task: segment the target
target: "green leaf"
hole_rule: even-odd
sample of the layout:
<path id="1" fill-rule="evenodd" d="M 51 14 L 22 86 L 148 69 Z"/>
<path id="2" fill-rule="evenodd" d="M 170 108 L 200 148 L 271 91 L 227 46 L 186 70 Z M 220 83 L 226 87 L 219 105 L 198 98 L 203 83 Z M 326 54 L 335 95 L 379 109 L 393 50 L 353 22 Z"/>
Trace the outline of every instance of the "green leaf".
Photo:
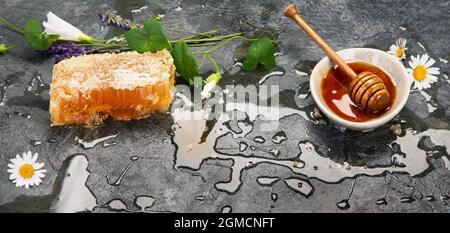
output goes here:
<path id="1" fill-rule="evenodd" d="M 57 40 L 59 37 L 59 35 L 48 35 L 44 32 L 42 30 L 41 24 L 38 20 L 34 19 L 31 19 L 27 21 L 27 22 L 24 29 L 24 33 L 25 39 L 29 47 L 35 50 L 45 50 L 51 47 L 53 42 Z"/>
<path id="2" fill-rule="evenodd" d="M 256 41 L 251 44 L 247 51 L 247 56 L 243 64 L 242 68 L 247 71 L 251 71 L 256 69 L 259 63 L 263 65 L 265 69 L 269 70 L 276 67 L 276 63 L 274 54 L 275 52 L 275 48 L 273 43 L 271 39 L 267 37 L 264 37 Z"/>
<path id="3" fill-rule="evenodd" d="M 167 49 L 171 50 L 170 42 L 165 34 L 160 22 L 156 16 L 155 18 L 147 20 L 144 24 L 143 29 L 135 28 L 131 29 L 124 34 L 126 38 L 129 46 L 133 51 L 144 52 L 150 51 L 151 52 L 155 52 L 163 49 Z"/>
<path id="4" fill-rule="evenodd" d="M 47 40 L 51 43 L 53 42 L 51 41 L 55 41 L 58 40 L 60 36 L 58 35 L 47 35 Z"/>
<path id="5" fill-rule="evenodd" d="M 173 45 L 172 55 L 176 69 L 177 73 L 184 79 L 192 85 L 194 82 L 194 77 L 198 77 L 199 73 L 198 66 L 195 59 L 192 54 L 187 45 L 184 41 L 178 41 Z"/>
<path id="6" fill-rule="evenodd" d="M 254 70 L 256 69 L 259 62 L 255 59 L 251 57 L 247 57 L 243 63 L 243 69 L 249 71 Z"/>
<path id="7" fill-rule="evenodd" d="M 131 29 L 125 33 L 125 37 L 126 37 L 128 44 L 131 50 L 141 52 L 145 52 L 150 50 L 147 46 L 147 39 L 146 35 L 143 34 L 140 29 L 134 28 L 136 29 Z"/>

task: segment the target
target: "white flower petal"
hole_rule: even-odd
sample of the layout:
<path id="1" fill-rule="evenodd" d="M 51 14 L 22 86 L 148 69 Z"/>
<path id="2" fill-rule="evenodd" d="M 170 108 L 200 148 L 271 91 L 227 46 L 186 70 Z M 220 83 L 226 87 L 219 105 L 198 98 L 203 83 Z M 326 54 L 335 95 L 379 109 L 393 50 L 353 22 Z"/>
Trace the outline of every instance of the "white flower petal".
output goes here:
<path id="1" fill-rule="evenodd" d="M 58 28 L 45 22 L 43 22 L 43 26 L 45 27 L 45 32 L 48 34 L 57 34 L 60 36 L 59 39 L 64 40 L 74 41 L 78 41 L 80 34 L 77 34 L 63 28 Z"/>
<path id="2" fill-rule="evenodd" d="M 422 89 L 422 87 L 419 81 L 414 81 L 414 88 L 416 88 L 420 90 Z"/>
<path id="3" fill-rule="evenodd" d="M 24 179 L 23 179 L 19 177 L 15 180 L 16 182 L 16 183 L 22 186 L 23 186 L 25 182 Z"/>
<path id="4" fill-rule="evenodd" d="M 39 154 L 35 153 L 32 158 L 31 161 L 31 163 L 35 163 L 37 161 L 38 155 Z"/>
<path id="5" fill-rule="evenodd" d="M 422 55 L 417 55 L 416 59 L 417 61 L 417 62 L 416 66 L 421 65 L 421 62 L 423 55 L 421 56 Z"/>
<path id="6" fill-rule="evenodd" d="M 18 170 L 14 168 L 10 168 L 12 169 L 7 169 L 7 172 L 9 173 L 13 173 Z"/>
<path id="7" fill-rule="evenodd" d="M 395 53 L 397 51 L 398 47 L 395 45 L 391 45 L 389 49 L 391 53 Z"/>
<path id="8" fill-rule="evenodd" d="M 45 31 L 46 33 L 51 35 L 52 34 L 58 34 L 58 30 L 52 25 L 48 24 L 50 23 L 44 22 L 42 23 L 45 29 Z"/>
<path id="9" fill-rule="evenodd" d="M 75 41 L 79 41 L 81 36 L 85 36 L 87 37 L 82 31 L 69 23 L 63 20 L 51 12 L 50 11 L 47 15 L 47 22 L 42 23 L 44 27 L 47 34 L 56 34 L 60 35 L 60 39 L 65 40 Z"/>
<path id="10" fill-rule="evenodd" d="M 420 65 L 419 63 L 421 62 L 419 62 L 420 60 L 418 55 L 417 57 L 411 56 L 412 64 L 412 66 L 411 66 L 413 69 Z"/>
<path id="11" fill-rule="evenodd" d="M 62 40 L 77 41 L 78 39 L 78 38 L 77 34 L 74 34 L 67 30 L 63 28 L 57 28 L 52 25 L 50 25 L 45 22 L 43 22 L 43 24 L 45 28 L 45 32 L 48 34 L 57 34 L 61 37 L 58 38 Z"/>
<path id="12" fill-rule="evenodd" d="M 422 90 L 425 89 L 424 86 L 425 85 L 421 82 L 418 82 L 418 90 Z"/>
<path id="13" fill-rule="evenodd" d="M 70 31 L 74 33 L 75 34 L 83 34 L 80 30 L 71 24 L 65 21 L 57 16 L 53 13 L 52 12 L 48 12 L 47 17 L 47 21 L 49 24 L 63 28 L 67 31 Z"/>
<path id="14" fill-rule="evenodd" d="M 35 163 L 32 165 L 35 170 L 41 169 L 44 165 L 44 163 Z"/>
<path id="15" fill-rule="evenodd" d="M 425 65 L 429 58 L 428 54 L 425 54 L 421 57 L 419 65 L 420 64 L 421 65 Z"/>
<path id="16" fill-rule="evenodd" d="M 31 151 L 28 151 L 26 155 L 26 156 L 23 157 L 27 159 L 27 163 L 31 163 L 32 154 Z M 25 162 L 25 159 L 24 160 Z"/>
<path id="17" fill-rule="evenodd" d="M 42 182 L 42 180 L 40 178 L 35 176 L 34 178 L 33 176 L 33 181 L 34 185 L 37 185 L 35 186 L 40 185 L 38 184 Z"/>
<path id="18" fill-rule="evenodd" d="M 18 154 L 17 153 L 16 158 L 17 163 L 15 164 L 19 165 L 23 164 L 23 160 L 21 156 Z"/>
<path id="19" fill-rule="evenodd" d="M 424 90 L 425 89 L 427 89 L 431 87 L 430 83 L 425 81 L 426 82 L 422 82 Z"/>
<path id="20" fill-rule="evenodd" d="M 13 173 L 13 175 L 12 173 L 9 177 L 9 180 L 15 180 L 17 177 L 17 175 Z"/>
<path id="21" fill-rule="evenodd" d="M 432 66 L 434 63 L 435 65 L 435 60 L 431 58 L 423 65 L 427 68 L 428 68 Z"/>
<path id="22" fill-rule="evenodd" d="M 436 76 L 429 74 L 426 76 L 426 80 L 427 80 L 431 83 L 433 83 L 437 81 L 438 79 Z"/>
<path id="23" fill-rule="evenodd" d="M 10 168 L 15 168 L 16 167 L 13 163 L 9 163 L 6 165 Z"/>
<path id="24" fill-rule="evenodd" d="M 39 185 L 42 181 L 39 177 L 34 177 L 34 181 L 35 185 Z"/>
<path id="25" fill-rule="evenodd" d="M 432 67 L 427 69 L 427 73 L 437 75 L 441 74 L 440 73 L 440 68 L 436 67 Z"/>
<path id="26" fill-rule="evenodd" d="M 23 159 L 24 163 L 29 164 L 31 163 L 31 154 L 29 153 L 26 154 L 25 153 Z"/>
<path id="27" fill-rule="evenodd" d="M 17 162 L 17 160 L 15 157 L 10 159 L 10 164 L 13 164 L 15 166 Z"/>
<path id="28" fill-rule="evenodd" d="M 40 172 L 37 174 L 35 175 L 40 178 L 44 178 L 45 176 L 45 174 Z"/>

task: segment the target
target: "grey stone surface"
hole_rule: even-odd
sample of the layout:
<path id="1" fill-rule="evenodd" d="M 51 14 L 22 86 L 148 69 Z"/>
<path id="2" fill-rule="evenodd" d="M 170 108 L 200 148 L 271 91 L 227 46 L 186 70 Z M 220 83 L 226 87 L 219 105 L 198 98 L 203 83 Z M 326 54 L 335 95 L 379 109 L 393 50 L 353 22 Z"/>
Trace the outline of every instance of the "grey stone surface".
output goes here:
<path id="1" fill-rule="evenodd" d="M 54 211 L 60 194 L 67 185 L 63 185 L 71 161 L 81 155 L 87 158 L 89 175 L 83 188 L 89 190 L 96 203 L 94 208 L 81 205 L 74 209 L 98 212 L 219 212 L 224 211 L 245 212 L 450 212 L 448 197 L 450 190 L 450 98 L 449 64 L 439 59 L 450 60 L 450 14 L 450 2 L 445 0 L 431 1 L 361 1 L 353 0 L 331 1 L 296 1 L 304 17 L 336 50 L 353 47 L 371 47 L 385 50 L 400 37 L 408 39 L 409 54 L 429 54 L 441 70 L 438 81 L 430 89 L 412 92 L 405 108 L 394 120 L 370 133 L 351 132 L 339 129 L 323 118 L 309 95 L 307 83 L 312 66 L 324 55 L 312 41 L 291 22 L 281 15 L 286 1 L 163 1 L 132 0 L 128 1 L 50 1 L 0 0 L 0 15 L 21 26 L 30 16 L 44 21 L 46 12 L 51 11 L 97 38 L 109 38 L 121 32 L 113 27 L 101 28 L 96 12 L 114 9 L 124 17 L 140 22 L 156 14 L 164 15 L 163 25 L 198 32 L 220 27 L 224 33 L 238 32 L 240 19 L 245 19 L 259 28 L 280 28 L 279 38 L 282 42 L 278 49 L 277 68 L 284 75 L 269 77 L 263 84 L 280 86 L 280 102 L 282 106 L 299 114 L 288 114 L 279 120 L 279 128 L 272 131 L 261 131 L 261 126 L 265 121 L 260 117 L 228 122 L 217 122 L 205 143 L 193 145 L 193 152 L 186 151 L 188 139 L 182 139 L 184 131 L 175 127 L 177 122 L 170 113 L 158 114 L 142 120 L 130 122 L 110 122 L 104 126 L 91 129 L 76 127 L 50 127 L 48 108 L 48 85 L 51 81 L 53 61 L 38 56 L 26 46 L 20 36 L 0 26 L 0 43 L 16 43 L 17 47 L 0 57 L 0 212 L 43 212 Z M 7 164 L 13 156 L 29 150 L 38 153 L 48 172 L 41 185 L 29 189 L 17 188 L 8 179 Z M 256 85 L 267 72 L 243 73 L 227 69 L 240 57 L 241 43 L 237 42 L 214 54 L 223 69 L 224 76 L 221 85 L 236 83 Z M 108 136 L 112 137 L 92 147 L 85 143 Z M 252 129 L 244 135 L 238 135 L 246 128 L 245 123 Z M 130 12 L 143 6 L 149 7 L 139 13 Z M 87 169 L 70 173 L 70 177 L 82 174 Z M 213 69 L 206 65 L 202 71 L 205 75 Z M 286 140 L 271 140 L 281 133 Z M 243 27 L 252 36 L 255 32 L 249 27 Z M 309 74 L 304 76 L 297 75 L 295 69 Z M 254 140 L 255 136 L 265 138 L 263 143 Z M 242 143 L 249 145 L 243 151 L 239 150 Z M 261 183 L 261 178 L 268 178 L 272 182 Z M 171 37 L 178 37 L 177 33 L 170 31 Z M 200 136 L 192 132 L 192 138 Z M 275 148 L 279 153 L 272 153 Z"/>

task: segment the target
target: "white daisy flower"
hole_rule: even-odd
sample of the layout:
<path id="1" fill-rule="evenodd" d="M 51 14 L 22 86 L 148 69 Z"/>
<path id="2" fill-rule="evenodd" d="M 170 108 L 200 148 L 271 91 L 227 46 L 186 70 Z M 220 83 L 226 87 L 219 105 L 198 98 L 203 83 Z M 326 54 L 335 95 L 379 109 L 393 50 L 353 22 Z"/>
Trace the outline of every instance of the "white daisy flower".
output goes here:
<path id="1" fill-rule="evenodd" d="M 406 45 L 407 40 L 403 38 L 400 38 L 396 40 L 396 43 L 390 46 L 388 53 L 395 56 L 400 60 L 404 59 L 406 58 L 406 54 L 405 51 L 407 50 Z"/>
<path id="2" fill-rule="evenodd" d="M 49 34 L 50 35 L 57 34 L 61 37 L 58 39 L 63 40 L 74 41 L 92 43 L 94 40 L 94 38 L 85 34 L 80 30 L 74 26 L 67 22 L 63 20 L 51 12 L 48 12 L 47 17 L 47 21 L 42 23 L 45 29 L 45 33 Z"/>
<path id="3" fill-rule="evenodd" d="M 417 57 L 411 56 L 411 61 L 409 61 L 409 65 L 411 68 L 406 69 L 409 75 L 410 82 L 414 84 L 413 88 L 416 88 L 420 90 L 432 87 L 430 84 L 436 82 L 438 78 L 437 77 L 440 73 L 440 68 L 431 66 L 435 63 L 435 60 L 429 57 L 427 54 L 420 56 L 419 54 Z"/>
<path id="4" fill-rule="evenodd" d="M 22 158 L 18 153 L 15 158 L 11 159 L 8 165 L 9 169 L 6 171 L 11 174 L 9 178 L 14 183 L 19 187 L 25 186 L 25 188 L 29 188 L 31 186 L 38 185 L 42 182 L 41 178 L 45 177 L 44 173 L 46 170 L 41 169 L 45 164 L 37 162 L 38 155 L 36 152 L 33 156 L 30 150 L 29 152 L 24 153 Z"/>

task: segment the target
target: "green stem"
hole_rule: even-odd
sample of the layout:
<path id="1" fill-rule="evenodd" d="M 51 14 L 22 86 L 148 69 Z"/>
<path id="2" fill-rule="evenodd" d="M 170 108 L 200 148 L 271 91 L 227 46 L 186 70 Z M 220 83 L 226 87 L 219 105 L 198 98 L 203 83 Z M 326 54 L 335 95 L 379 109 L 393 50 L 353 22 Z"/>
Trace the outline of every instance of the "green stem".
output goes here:
<path id="1" fill-rule="evenodd" d="M 188 44 L 189 47 L 203 47 L 212 46 L 216 45 L 216 43 L 210 42 L 209 43 L 195 44 Z"/>
<path id="2" fill-rule="evenodd" d="M 119 50 L 120 51 L 126 51 L 130 50 L 130 48 L 126 46 L 121 46 L 123 47 L 115 47 L 113 50 L 113 47 L 104 47 L 91 50 L 86 53 L 101 52 L 111 52 Z"/>
<path id="3" fill-rule="evenodd" d="M 211 30 L 206 32 L 200 33 L 196 33 L 190 36 L 178 39 L 179 40 L 189 40 L 201 37 L 205 37 L 212 38 L 212 34 L 213 35 L 221 31 L 219 30 L 221 29 L 213 29 L 215 30 Z"/>
<path id="4" fill-rule="evenodd" d="M 191 34 L 198 34 L 195 32 L 187 31 L 182 29 L 172 28 L 168 27 L 164 27 L 165 30 L 170 31 L 181 32 Z M 132 23 L 131 28 L 141 28 L 144 26 L 140 24 L 133 24 Z"/>
<path id="5" fill-rule="evenodd" d="M 18 27 L 13 24 L 9 22 L 5 19 L 1 17 L 0 18 L 0 22 L 4 24 L 5 26 L 18 33 L 24 35 L 24 31 Z"/>
<path id="6" fill-rule="evenodd" d="M 91 44 L 81 43 L 83 44 L 78 44 L 76 45 L 83 46 L 100 47 L 127 47 L 128 45 L 127 43 L 113 44 Z M 190 44 L 187 46 L 191 47 L 195 47 L 212 46 L 216 44 L 217 43 L 209 42 L 211 43 L 194 44 Z"/>
<path id="7" fill-rule="evenodd" d="M 223 35 L 225 36 L 220 36 L 209 38 L 201 39 L 185 40 L 186 43 L 193 43 L 204 42 L 208 42 L 221 41 L 225 39 L 243 35 L 243 33 L 233 33 L 235 34 Z"/>
<path id="8" fill-rule="evenodd" d="M 171 28 L 165 27 L 164 29 L 168 30 L 169 31 L 181 32 L 186 33 L 193 34 L 197 34 L 196 32 L 192 32 L 181 29 Z"/>
<path id="9" fill-rule="evenodd" d="M 8 47 L 6 47 L 6 50 L 8 50 L 12 48 L 16 47 L 15 43 L 14 45 L 12 45 Z"/>
<path id="10" fill-rule="evenodd" d="M 209 50 L 206 51 L 192 52 L 192 54 L 210 54 L 223 47 L 229 43 L 233 40 L 238 39 L 245 41 L 254 41 L 259 39 L 248 38 L 241 36 L 235 36 L 230 38 L 229 38 L 220 44 L 214 47 Z"/>
<path id="11" fill-rule="evenodd" d="M 216 62 L 212 57 L 211 54 L 208 54 L 206 55 L 211 62 L 215 68 L 216 69 L 216 73 L 220 74 L 220 69 Z"/>
<path id="12" fill-rule="evenodd" d="M 237 33 L 221 36 L 207 38 L 195 39 L 191 39 L 185 40 L 187 38 L 194 38 L 200 36 L 209 36 L 215 33 L 219 32 L 219 29 L 215 29 L 202 33 L 201 33 L 191 36 L 179 39 L 180 40 L 184 40 L 187 43 L 189 47 L 193 47 L 212 46 L 216 45 L 216 42 L 222 41 L 225 39 L 229 39 L 233 38 L 234 39 L 239 38 L 243 39 L 244 37 L 240 36 L 244 33 Z M 76 45 L 85 46 L 89 46 L 96 47 L 94 46 L 103 47 L 109 47 L 126 46 L 129 44 L 125 43 L 115 44 L 111 44 L 101 43 L 101 42 L 105 42 L 109 40 L 95 40 L 96 42 L 100 42 L 100 43 L 89 44 L 85 43 L 79 43 Z M 171 41 L 172 44 L 177 42 L 179 40 L 173 40 L 175 41 Z M 248 40 L 252 40 L 253 39 L 249 39 L 245 38 Z M 225 46 L 223 45 L 218 48 Z"/>
<path id="13" fill-rule="evenodd" d="M 129 45 L 124 43 L 120 44 L 95 44 L 81 43 L 83 44 L 78 44 L 76 45 L 83 46 L 89 46 L 96 47 L 94 46 L 101 47 L 112 47 L 123 46 L 127 46 Z"/>
<path id="14" fill-rule="evenodd" d="M 203 57 L 198 67 L 199 70 L 203 65 L 206 59 L 206 55 L 203 55 Z"/>

